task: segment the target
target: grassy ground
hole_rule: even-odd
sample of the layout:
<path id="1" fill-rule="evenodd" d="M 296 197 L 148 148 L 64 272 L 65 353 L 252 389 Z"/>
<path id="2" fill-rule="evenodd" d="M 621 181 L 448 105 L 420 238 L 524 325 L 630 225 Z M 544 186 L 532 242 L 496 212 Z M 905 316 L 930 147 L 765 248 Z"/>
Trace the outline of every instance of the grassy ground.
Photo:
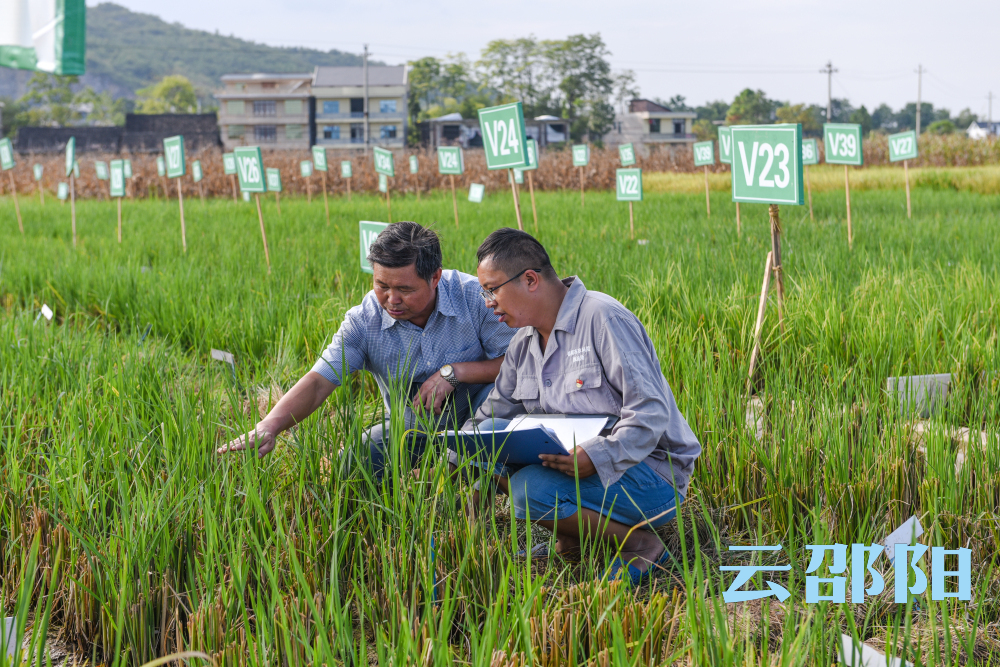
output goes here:
<path id="1" fill-rule="evenodd" d="M 425 457 L 419 477 L 396 471 L 390 488 L 377 488 L 362 469 L 346 465 L 379 402 L 370 378 L 356 377 L 266 459 L 214 456 L 214 448 L 251 426 L 283 390 L 302 374 L 370 283 L 358 269 L 358 220 L 385 220 L 385 205 L 371 196 L 332 200 L 329 226 L 320 203 L 284 198 L 280 217 L 271 199 L 264 202 L 273 273 L 267 274 L 255 209 L 243 203 L 186 201 L 188 253 L 182 253 L 176 201 L 125 202 L 124 241 L 118 245 L 111 203 L 78 202 L 78 244 L 72 247 L 69 206 L 21 200 L 26 235 L 19 235 L 10 198 L 0 200 L 0 594 L 6 611 L 16 610 L 39 643 L 44 631 L 99 664 L 137 664 L 180 650 L 202 651 L 223 664 L 595 664 L 831 665 L 843 631 L 926 664 L 997 662 L 1000 582 L 993 569 L 1000 544 L 998 294 L 997 198 L 953 188 L 913 190 L 914 219 L 907 221 L 902 191 L 861 189 L 853 199 L 854 246 L 847 249 L 842 192 L 814 188 L 815 221 L 804 208 L 781 208 L 786 299 L 784 330 L 770 309 L 753 389 L 763 405 L 759 425 L 746 420 L 748 358 L 765 254 L 770 246 L 765 207 L 744 205 L 742 237 L 736 236 L 734 207 L 724 194 L 713 194 L 711 220 L 705 217 L 703 194 L 664 194 L 655 175 L 645 202 L 635 205 L 637 243 L 629 240 L 627 207 L 607 193 L 589 193 L 583 211 L 576 192 L 540 194 L 538 232 L 558 271 L 615 296 L 640 315 L 659 351 L 664 372 L 704 448 L 680 520 L 661 534 L 679 562 L 637 592 L 597 581 L 610 555 L 588 545 L 580 562 L 516 560 L 513 553 L 528 540 L 548 537 L 515 524 L 502 498 L 474 522 L 467 518 L 468 487 L 443 476 L 437 458 Z M 919 516 L 930 544 L 973 549 L 972 602 L 930 600 L 929 590 L 904 606 L 893 603 L 893 572 L 882 557 L 875 566 L 886 575 L 885 591 L 861 604 L 804 604 L 808 544 L 875 542 L 913 513 Z M 461 228 L 453 224 L 450 196 L 393 199 L 393 217 L 436 225 L 448 267 L 474 272 L 476 246 L 493 228 L 514 223 L 510 197 L 490 196 L 482 206 L 460 201 Z M 884 389 L 887 375 L 953 372 L 952 394 L 929 435 L 919 440 Z M 792 565 L 790 570 L 757 576 L 786 585 L 790 599 L 725 605 L 720 595 L 734 577 L 719 566 L 754 562 L 728 545 L 783 545 L 762 562 Z M 962 426 L 988 430 L 990 445 L 960 450 L 945 429 Z M 236 354 L 236 373 L 208 356 L 211 347 Z M 51 323 L 37 317 L 43 302 L 56 312 Z M 526 196 L 526 229 L 534 230 Z"/>

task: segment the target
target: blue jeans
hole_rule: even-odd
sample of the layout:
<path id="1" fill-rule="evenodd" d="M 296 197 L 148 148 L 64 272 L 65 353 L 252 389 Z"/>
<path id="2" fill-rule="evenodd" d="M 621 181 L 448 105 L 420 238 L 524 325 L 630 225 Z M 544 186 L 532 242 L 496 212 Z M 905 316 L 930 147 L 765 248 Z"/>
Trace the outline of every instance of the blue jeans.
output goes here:
<path id="1" fill-rule="evenodd" d="M 632 526 L 650 520 L 643 528 L 658 527 L 675 518 L 677 505 L 683 502 L 683 496 L 675 491 L 674 487 L 644 463 L 640 463 L 628 469 L 618 481 L 605 490 L 597 473 L 579 480 L 579 499 L 577 495 L 577 481 L 572 477 L 541 465 L 530 465 L 516 471 L 509 479 L 509 489 L 516 518 L 521 519 L 542 520 L 564 520 L 576 514 L 578 506 L 589 509 L 624 525 Z"/>

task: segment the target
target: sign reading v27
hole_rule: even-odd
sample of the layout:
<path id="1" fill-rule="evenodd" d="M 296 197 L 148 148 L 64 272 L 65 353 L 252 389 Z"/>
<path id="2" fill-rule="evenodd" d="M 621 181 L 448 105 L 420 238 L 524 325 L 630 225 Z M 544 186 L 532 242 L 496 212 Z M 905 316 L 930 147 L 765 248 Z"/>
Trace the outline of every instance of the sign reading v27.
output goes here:
<path id="1" fill-rule="evenodd" d="M 839 164 L 859 166 L 863 165 L 861 126 L 857 124 L 836 124 L 826 123 L 824 127 L 825 161 L 829 164 Z"/>
<path id="2" fill-rule="evenodd" d="M 641 169 L 635 168 L 625 168 L 616 170 L 616 197 L 618 201 L 642 201 L 642 173 Z"/>
<path id="3" fill-rule="evenodd" d="M 267 191 L 263 172 L 261 151 L 259 147 L 237 147 L 234 151 L 239 182 L 241 191 L 248 193 L 263 193 Z"/>
<path id="4" fill-rule="evenodd" d="M 730 128 L 733 147 L 732 178 L 732 199 L 737 202 L 785 204 L 802 205 L 804 201 L 801 155 L 801 124 L 794 125 L 734 126 Z"/>
<path id="5" fill-rule="evenodd" d="M 481 127 L 485 138 L 484 146 L 488 170 L 527 166 L 525 147 L 525 128 L 522 103 L 515 103 L 482 109 L 478 112 Z"/>
<path id="6" fill-rule="evenodd" d="M 183 177 L 186 173 L 186 167 L 184 153 L 184 140 L 182 135 L 166 138 L 163 141 L 166 166 L 166 176 L 170 178 Z"/>
<path id="7" fill-rule="evenodd" d="M 915 131 L 911 130 L 889 136 L 889 158 L 891 162 L 906 160 L 916 159 L 918 155 L 916 137 Z"/>

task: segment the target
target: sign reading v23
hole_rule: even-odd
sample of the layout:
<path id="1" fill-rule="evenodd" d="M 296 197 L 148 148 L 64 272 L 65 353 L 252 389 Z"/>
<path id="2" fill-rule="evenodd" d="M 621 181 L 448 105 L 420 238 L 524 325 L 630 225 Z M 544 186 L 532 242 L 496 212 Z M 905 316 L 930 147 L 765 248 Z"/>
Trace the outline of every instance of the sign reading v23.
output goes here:
<path id="1" fill-rule="evenodd" d="M 484 146 L 488 169 L 492 170 L 517 167 L 524 168 L 528 163 L 525 150 L 525 137 L 526 133 L 522 105 L 520 101 L 515 103 L 480 109 L 478 113 L 480 123 L 485 139 Z"/>
<path id="2" fill-rule="evenodd" d="M 749 126 L 734 126 L 730 127 L 733 149 L 732 176 L 732 200 L 736 202 L 803 205 L 804 201 L 803 174 L 801 158 L 802 129 L 800 124 Z"/>
<path id="3" fill-rule="evenodd" d="M 838 124 L 826 123 L 824 127 L 825 161 L 829 164 L 840 164 L 858 166 L 863 165 L 861 126 L 857 124 Z"/>
<path id="4" fill-rule="evenodd" d="M 248 193 L 263 193 L 267 191 L 262 164 L 262 158 L 260 148 L 255 146 L 253 147 L 238 147 L 234 149 L 238 177 L 241 191 Z"/>

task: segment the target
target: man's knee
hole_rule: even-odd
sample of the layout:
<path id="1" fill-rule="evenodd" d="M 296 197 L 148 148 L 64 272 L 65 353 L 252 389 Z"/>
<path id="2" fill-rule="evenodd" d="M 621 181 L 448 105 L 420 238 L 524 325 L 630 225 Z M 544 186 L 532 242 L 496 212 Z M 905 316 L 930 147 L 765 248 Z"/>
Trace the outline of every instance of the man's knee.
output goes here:
<path id="1" fill-rule="evenodd" d="M 517 518 L 526 518 L 530 516 L 533 520 L 545 518 L 553 511 L 551 490 L 543 479 L 546 475 L 547 469 L 540 465 L 528 465 L 514 473 L 509 479 L 509 494 Z"/>

